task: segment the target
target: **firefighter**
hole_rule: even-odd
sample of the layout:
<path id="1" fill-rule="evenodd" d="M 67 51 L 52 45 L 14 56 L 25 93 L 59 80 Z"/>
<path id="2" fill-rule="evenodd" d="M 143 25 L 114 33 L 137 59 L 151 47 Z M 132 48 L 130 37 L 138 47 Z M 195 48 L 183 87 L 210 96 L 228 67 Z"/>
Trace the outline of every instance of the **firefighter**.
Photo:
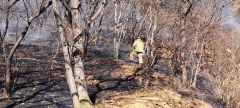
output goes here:
<path id="1" fill-rule="evenodd" d="M 138 56 L 139 61 L 138 61 L 141 66 L 143 63 L 143 57 L 144 47 L 144 43 L 139 35 L 136 40 L 134 42 L 132 47 L 132 51 L 130 55 L 130 59 L 129 57 L 130 61 L 133 61 L 134 58 L 137 54 Z"/>

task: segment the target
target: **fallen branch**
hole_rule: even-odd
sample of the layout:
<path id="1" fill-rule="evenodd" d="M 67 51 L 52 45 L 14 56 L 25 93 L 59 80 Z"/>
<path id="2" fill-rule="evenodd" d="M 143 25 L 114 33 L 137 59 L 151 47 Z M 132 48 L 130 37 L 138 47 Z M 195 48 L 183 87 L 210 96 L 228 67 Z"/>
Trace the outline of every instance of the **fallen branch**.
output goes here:
<path id="1" fill-rule="evenodd" d="M 17 60 L 29 60 L 39 62 L 40 60 L 33 58 L 17 58 Z"/>

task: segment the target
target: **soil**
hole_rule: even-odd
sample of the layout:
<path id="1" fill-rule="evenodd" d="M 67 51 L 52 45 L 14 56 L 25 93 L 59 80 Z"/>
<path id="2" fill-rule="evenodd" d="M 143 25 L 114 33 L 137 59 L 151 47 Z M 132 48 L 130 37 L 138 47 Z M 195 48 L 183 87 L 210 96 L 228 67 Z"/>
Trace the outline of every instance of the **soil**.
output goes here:
<path id="1" fill-rule="evenodd" d="M 158 97 L 157 101 L 151 100 L 156 96 L 161 96 L 161 94 L 167 94 L 170 92 L 179 96 L 180 100 L 175 102 L 188 103 L 189 107 L 205 105 L 210 106 L 214 104 L 205 104 L 207 103 L 191 97 L 195 94 L 194 93 L 188 92 L 180 92 L 170 89 L 174 85 L 171 77 L 164 74 L 167 67 L 163 67 L 162 71 L 156 71 L 145 66 L 138 66 L 136 63 L 127 61 L 124 56 L 118 60 L 114 60 L 110 51 L 91 47 L 88 52 L 87 56 L 82 59 L 84 60 L 85 72 L 89 95 L 92 101 L 97 107 L 104 108 L 112 108 L 110 106 L 131 108 L 138 107 L 130 105 L 137 105 L 151 107 L 165 107 L 160 105 L 159 103 L 164 102 L 170 107 L 174 107 L 173 101 L 170 106 L 168 101 L 158 101 L 164 99 Z M 11 98 L 7 99 L 0 97 L 0 106 L 4 108 L 72 108 L 72 101 L 65 75 L 64 63 L 61 48 L 57 51 L 56 47 L 33 45 L 21 45 L 17 51 L 13 61 L 13 69 L 12 67 L 14 81 L 13 92 Z M 4 77 L 0 77 L 0 84 L 1 88 L 0 91 L 2 97 Z M 4 64 L 1 60 L 0 66 L 1 76 L 4 76 Z M 147 98 L 143 103 L 138 100 L 132 101 L 134 97 L 143 100 L 141 97 Z M 148 96 L 145 91 L 152 91 L 150 92 Z M 152 101 L 152 104 L 144 104 Z M 126 52 L 122 51 L 125 56 Z M 169 97 L 168 94 L 164 97 Z M 172 98 L 168 98 L 170 101 Z"/>

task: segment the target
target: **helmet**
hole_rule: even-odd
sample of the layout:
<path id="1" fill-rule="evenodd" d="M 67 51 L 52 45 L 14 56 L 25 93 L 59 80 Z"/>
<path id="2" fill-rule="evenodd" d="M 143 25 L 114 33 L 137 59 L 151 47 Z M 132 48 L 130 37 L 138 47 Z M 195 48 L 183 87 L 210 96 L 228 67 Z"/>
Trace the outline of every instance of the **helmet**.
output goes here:
<path id="1" fill-rule="evenodd" d="M 137 36 L 137 39 L 141 39 L 141 37 L 139 36 Z"/>

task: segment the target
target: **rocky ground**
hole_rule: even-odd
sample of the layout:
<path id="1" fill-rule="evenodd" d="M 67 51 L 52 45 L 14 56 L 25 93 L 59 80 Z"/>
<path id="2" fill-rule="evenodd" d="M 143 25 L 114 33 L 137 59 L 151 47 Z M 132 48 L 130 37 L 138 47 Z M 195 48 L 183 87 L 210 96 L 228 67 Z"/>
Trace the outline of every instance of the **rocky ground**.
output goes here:
<path id="1" fill-rule="evenodd" d="M 84 59 L 85 70 L 89 94 L 92 101 L 97 108 L 170 108 L 203 108 L 220 107 L 203 98 L 197 99 L 198 96 L 194 97 L 194 92 L 182 92 L 172 89 L 174 85 L 174 80 L 169 76 L 158 70 L 150 69 L 146 67 L 140 67 L 135 63 L 129 62 L 124 59 L 114 60 L 107 50 L 92 48 Z M 22 45 L 16 54 L 16 58 L 14 60 L 13 71 L 15 80 L 13 94 L 11 98 L 7 99 L 0 97 L 0 106 L 10 108 L 72 108 L 72 101 L 70 95 L 68 86 L 65 77 L 62 55 L 61 53 L 57 53 L 56 48 L 38 46 L 36 45 Z M 0 62 L 1 76 L 5 76 L 4 75 L 4 63 Z M 2 88 L 4 79 L 1 77 L 0 82 Z M 0 92 L 2 97 L 3 91 L 1 88 Z M 60 48 L 58 52 L 62 52 Z M 167 67 L 163 67 L 162 71 Z"/>

